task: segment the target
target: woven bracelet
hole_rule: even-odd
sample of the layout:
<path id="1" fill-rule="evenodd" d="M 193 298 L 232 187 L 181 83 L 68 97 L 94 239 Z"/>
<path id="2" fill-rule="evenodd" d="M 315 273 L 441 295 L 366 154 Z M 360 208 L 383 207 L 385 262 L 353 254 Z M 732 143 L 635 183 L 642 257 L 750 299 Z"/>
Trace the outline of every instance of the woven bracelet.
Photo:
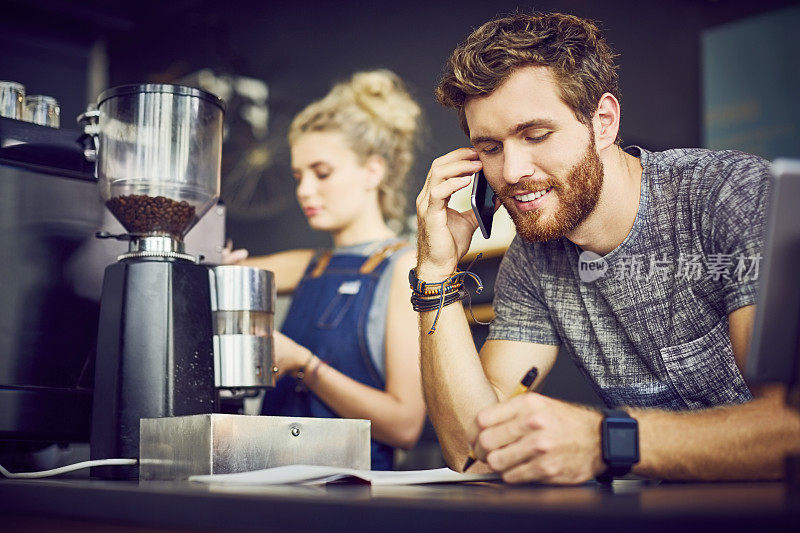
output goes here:
<path id="1" fill-rule="evenodd" d="M 466 291 L 462 289 L 459 289 L 448 293 L 431 298 L 422 298 L 412 294 L 411 301 L 414 311 L 421 312 L 429 311 L 443 307 L 464 299 L 467 295 Z"/>
<path id="2" fill-rule="evenodd" d="M 483 256 L 480 252 L 464 271 L 456 271 L 453 275 L 438 283 L 423 283 L 424 293 L 419 292 L 412 284 L 412 294 L 411 298 L 412 308 L 416 311 L 421 312 L 437 310 L 433 323 L 427 334 L 432 334 L 435 330 L 442 308 L 455 302 L 469 297 L 469 310 L 474 320 L 479 324 L 486 325 L 476 319 L 472 311 L 471 296 L 463 287 L 465 277 L 471 278 L 477 283 L 476 294 L 481 294 L 483 287 L 482 282 L 478 276 L 469 270 L 476 261 Z M 438 286 L 433 295 L 429 293 L 428 288 L 432 286 Z"/>

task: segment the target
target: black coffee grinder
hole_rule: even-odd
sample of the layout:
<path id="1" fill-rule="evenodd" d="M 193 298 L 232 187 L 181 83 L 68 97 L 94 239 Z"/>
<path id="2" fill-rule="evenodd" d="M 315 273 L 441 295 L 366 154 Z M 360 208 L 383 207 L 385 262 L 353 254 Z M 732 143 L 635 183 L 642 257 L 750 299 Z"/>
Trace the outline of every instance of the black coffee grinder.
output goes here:
<path id="1" fill-rule="evenodd" d="M 151 84 L 116 87 L 101 94 L 96 108 L 84 114 L 87 132 L 98 144 L 94 155 L 101 196 L 128 234 L 113 237 L 129 241 L 129 251 L 105 269 L 100 309 L 91 435 L 91 459 L 139 458 L 139 419 L 209 413 L 215 411 L 215 392 L 213 330 L 208 267 L 184 252 L 183 237 L 216 201 L 219 194 L 224 103 L 216 96 L 197 89 L 172 85 Z M 92 477 L 138 479 L 138 467 L 127 466 L 93 468 Z"/>

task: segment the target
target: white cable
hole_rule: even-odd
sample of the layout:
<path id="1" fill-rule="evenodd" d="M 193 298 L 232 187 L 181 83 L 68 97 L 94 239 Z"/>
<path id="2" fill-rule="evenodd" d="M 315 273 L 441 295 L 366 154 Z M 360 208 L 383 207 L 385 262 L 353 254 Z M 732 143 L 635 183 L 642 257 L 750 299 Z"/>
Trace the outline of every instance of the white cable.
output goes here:
<path id="1" fill-rule="evenodd" d="M 72 471 L 98 466 L 108 466 L 137 465 L 138 459 L 124 459 L 118 458 L 116 459 L 107 459 L 86 461 L 49 470 L 35 472 L 13 473 L 10 472 L 0 465 L 0 474 L 8 478 L 27 479 L 40 478 L 53 476 Z"/>

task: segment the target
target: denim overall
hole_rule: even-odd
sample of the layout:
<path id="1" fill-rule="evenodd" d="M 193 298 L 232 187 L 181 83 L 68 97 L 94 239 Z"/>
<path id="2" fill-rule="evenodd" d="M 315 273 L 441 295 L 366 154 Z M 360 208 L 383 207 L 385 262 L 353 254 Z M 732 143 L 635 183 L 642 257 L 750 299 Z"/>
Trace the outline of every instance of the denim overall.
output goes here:
<path id="1" fill-rule="evenodd" d="M 367 318 L 379 278 L 389 262 L 386 258 L 407 243 L 396 243 L 368 256 L 324 253 L 312 260 L 295 292 L 281 332 L 308 349 L 328 365 L 355 380 L 380 390 L 385 390 L 385 384 L 372 361 L 366 340 Z M 310 391 L 297 382 L 293 376 L 287 375 L 279 380 L 274 389 L 266 393 L 262 409 L 263 415 L 317 417 L 335 418 L 339 416 Z M 393 465 L 393 447 L 372 440 L 371 445 L 371 469 L 376 470 L 391 470 Z"/>

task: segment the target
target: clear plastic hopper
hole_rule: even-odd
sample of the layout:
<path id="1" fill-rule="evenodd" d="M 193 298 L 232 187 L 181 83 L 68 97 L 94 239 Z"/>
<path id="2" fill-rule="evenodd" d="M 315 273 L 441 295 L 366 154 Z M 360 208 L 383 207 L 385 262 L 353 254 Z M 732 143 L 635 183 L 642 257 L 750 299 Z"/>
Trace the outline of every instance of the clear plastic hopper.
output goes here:
<path id="1" fill-rule="evenodd" d="M 101 94 L 98 100 L 98 134 L 97 175 L 101 195 L 108 208 L 130 234 L 137 237 L 168 236 L 180 241 L 199 219 L 218 199 L 220 187 L 220 168 L 224 103 L 214 95 L 197 89 L 173 85 L 145 84 L 116 87 Z"/>

